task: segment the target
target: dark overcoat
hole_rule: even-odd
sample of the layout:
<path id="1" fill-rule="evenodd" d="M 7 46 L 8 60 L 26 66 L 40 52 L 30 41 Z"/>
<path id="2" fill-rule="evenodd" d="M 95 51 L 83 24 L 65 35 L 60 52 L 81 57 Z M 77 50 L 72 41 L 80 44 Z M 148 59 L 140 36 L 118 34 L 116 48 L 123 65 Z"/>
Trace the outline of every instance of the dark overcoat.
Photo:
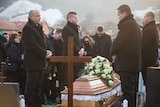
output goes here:
<path id="1" fill-rule="evenodd" d="M 78 32 L 78 26 L 69 22 L 68 21 L 65 27 L 64 27 L 62 32 L 63 42 L 63 50 L 62 55 L 67 56 L 68 54 L 68 37 L 71 36 L 74 38 L 74 45 L 73 43 L 74 51 L 74 55 L 77 56 L 78 56 L 78 52 L 79 52 L 81 48 L 80 43 Z"/>
<path id="2" fill-rule="evenodd" d="M 119 71 L 127 71 L 136 72 L 140 71 L 141 65 L 141 32 L 140 27 L 133 18 L 133 15 L 129 15 L 127 16 L 119 22 L 118 27 L 119 31 L 117 36 L 115 40 L 113 41 L 113 45 L 111 53 L 112 55 L 116 55 L 116 70 Z"/>
<path id="3" fill-rule="evenodd" d="M 45 68 L 45 64 L 46 60 L 45 59 L 46 55 L 46 51 L 47 47 L 46 42 L 43 31 L 42 30 L 42 26 L 38 24 L 39 25 L 36 25 L 29 19 L 28 23 L 24 26 L 22 34 L 22 38 L 24 46 L 24 63 L 27 71 L 42 70 Z"/>
<path id="4" fill-rule="evenodd" d="M 111 50 L 112 42 L 111 38 L 108 34 L 104 33 L 102 36 L 98 36 L 97 34 L 93 36 L 93 38 L 95 42 L 95 46 L 96 56 L 100 55 L 101 56 L 105 57 L 106 58 L 110 61 L 111 61 Z"/>
<path id="5" fill-rule="evenodd" d="M 155 22 L 156 21 L 151 21 L 151 22 L 144 26 L 143 30 L 142 41 L 142 71 L 146 71 L 146 68 L 149 66 L 155 66 L 157 62 L 158 56 L 158 39 L 159 41 L 158 37 L 159 39 L 157 28 Z"/>

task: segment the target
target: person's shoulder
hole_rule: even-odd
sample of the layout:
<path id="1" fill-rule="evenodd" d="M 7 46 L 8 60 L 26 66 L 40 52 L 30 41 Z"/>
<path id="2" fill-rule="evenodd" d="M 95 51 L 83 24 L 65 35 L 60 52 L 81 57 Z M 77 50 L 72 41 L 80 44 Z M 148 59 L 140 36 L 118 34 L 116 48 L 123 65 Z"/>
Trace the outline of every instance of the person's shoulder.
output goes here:
<path id="1" fill-rule="evenodd" d="M 28 29 L 30 26 L 30 24 L 28 22 L 24 25 L 23 30 L 24 30 Z"/>
<path id="2" fill-rule="evenodd" d="M 97 37 L 97 34 L 95 34 L 90 37 L 95 38 Z"/>
<path id="3" fill-rule="evenodd" d="M 31 24 L 27 22 L 25 26 L 23 27 L 23 31 L 21 32 L 28 31 L 26 32 L 33 31 L 34 31 L 34 29 L 32 25 L 33 24 Z"/>
<path id="4" fill-rule="evenodd" d="M 105 33 L 104 32 L 104 36 L 107 37 L 111 37 L 109 34 Z"/>
<path id="5" fill-rule="evenodd" d="M 71 29 L 66 25 L 65 25 L 62 31 L 62 35 L 66 34 L 64 35 L 66 35 L 71 33 Z"/>
<path id="6" fill-rule="evenodd" d="M 64 31 L 68 29 L 67 26 L 68 25 L 65 25 L 62 31 Z"/>

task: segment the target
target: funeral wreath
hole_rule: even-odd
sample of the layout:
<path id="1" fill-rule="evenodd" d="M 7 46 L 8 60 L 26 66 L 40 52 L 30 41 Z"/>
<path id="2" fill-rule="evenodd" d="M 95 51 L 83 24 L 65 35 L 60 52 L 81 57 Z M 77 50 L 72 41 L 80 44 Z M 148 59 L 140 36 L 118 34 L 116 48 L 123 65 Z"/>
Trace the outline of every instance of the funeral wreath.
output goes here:
<path id="1" fill-rule="evenodd" d="M 109 60 L 104 57 L 100 56 L 98 56 L 91 59 L 93 60 L 84 67 L 84 73 L 83 71 L 82 75 L 92 75 L 100 77 L 104 82 L 107 86 L 111 87 L 112 86 L 114 82 L 114 78 L 115 76 L 113 72 L 113 68 L 110 64 Z"/>

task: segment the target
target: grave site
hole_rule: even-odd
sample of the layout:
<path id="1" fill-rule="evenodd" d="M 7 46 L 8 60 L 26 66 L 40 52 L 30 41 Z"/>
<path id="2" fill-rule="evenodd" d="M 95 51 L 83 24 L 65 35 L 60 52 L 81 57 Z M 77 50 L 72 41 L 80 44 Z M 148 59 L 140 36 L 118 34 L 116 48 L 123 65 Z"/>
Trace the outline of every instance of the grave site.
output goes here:
<path id="1" fill-rule="evenodd" d="M 121 83 L 119 79 L 120 78 L 118 74 L 116 72 L 115 74 L 115 78 L 113 82 L 112 86 L 107 86 L 104 82 L 100 77 L 87 75 L 83 76 L 81 76 L 73 82 L 73 75 L 68 75 L 68 87 L 64 89 L 66 90 L 61 91 L 61 103 L 59 104 L 53 104 L 49 105 L 43 104 L 42 107 L 86 107 L 87 104 L 91 107 L 113 107 L 120 101 L 122 93 L 121 88 Z M 1 72 L 0 78 L 1 82 L 0 87 L 0 105 L 3 107 L 25 107 L 25 97 L 20 96 L 19 93 L 19 85 L 18 83 L 8 82 L 4 82 L 6 77 L 3 73 L 3 67 L 4 63 L 1 63 L 2 68 L 0 74 Z M 147 98 L 147 100 L 150 104 L 153 103 L 159 99 L 159 96 L 156 96 L 157 93 L 159 93 L 158 88 L 156 84 L 159 83 L 156 81 L 160 78 L 157 76 L 158 77 L 152 76 L 154 72 L 158 73 L 159 69 L 159 67 L 149 67 L 148 70 L 148 75 L 147 75 L 150 80 L 147 84 L 151 86 L 147 88 L 148 92 L 147 96 L 146 95 L 146 93 L 142 92 L 137 92 L 137 107 L 141 107 L 144 106 L 145 99 L 146 96 Z M 50 62 L 67 62 L 68 64 L 68 69 L 69 73 L 67 74 L 73 74 L 74 69 L 73 68 L 73 63 L 76 62 L 89 62 L 91 61 L 91 57 L 77 57 L 73 56 L 73 47 L 72 42 L 73 44 L 73 38 L 71 37 L 67 40 L 69 40 L 68 49 L 68 56 L 53 56 L 50 60 Z M 156 97 L 153 98 L 154 94 Z M 122 105 L 124 104 L 120 104 L 118 105 Z M 124 105 L 124 107 L 128 107 L 126 106 Z M 155 103 L 158 104 L 158 102 Z"/>
<path id="2" fill-rule="evenodd" d="M 160 79 L 160 3 L 159 5 L 160 0 L 139 0 L 141 1 L 113 0 L 109 1 L 105 0 L 81 0 L 77 1 L 73 0 L 2 0 L 0 4 L 0 107 L 28 107 L 27 105 L 33 106 L 35 105 L 43 107 L 130 107 L 132 103 L 136 103 L 136 107 L 160 107 L 160 87 L 159 83 Z M 15 43 L 19 50 L 16 53 L 20 60 L 22 66 L 19 66 L 19 72 L 14 71 L 10 74 L 19 74 L 18 76 L 13 75 L 13 81 L 8 79 L 10 75 L 6 72 L 5 67 L 8 63 L 10 57 L 6 55 L 7 45 L 10 41 L 10 38 L 12 34 L 18 35 L 19 43 Z M 28 28 L 24 29 L 29 22 L 31 22 Z M 34 77 L 30 71 L 35 71 Z M 39 61 L 43 65 L 39 67 Z M 41 93 L 37 98 L 35 95 Z M 24 68 L 28 63 L 29 67 Z M 78 73 L 77 72 L 78 66 L 80 69 Z M 79 54 L 82 49 L 83 54 Z M 25 89 L 29 92 L 25 94 Z M 30 60 L 26 59 L 29 55 Z M 5 54 L 1 54 L 2 50 Z M 32 36 L 34 41 L 31 41 Z M 35 97 L 30 97 L 31 94 Z M 25 43 L 22 41 L 26 39 Z M 15 53 L 9 52 L 13 55 Z M 17 41 L 17 38 L 13 38 Z M 35 51 L 37 49 L 40 51 Z M 13 63 L 8 64 L 13 65 Z M 31 82 L 26 82 L 27 80 Z"/>

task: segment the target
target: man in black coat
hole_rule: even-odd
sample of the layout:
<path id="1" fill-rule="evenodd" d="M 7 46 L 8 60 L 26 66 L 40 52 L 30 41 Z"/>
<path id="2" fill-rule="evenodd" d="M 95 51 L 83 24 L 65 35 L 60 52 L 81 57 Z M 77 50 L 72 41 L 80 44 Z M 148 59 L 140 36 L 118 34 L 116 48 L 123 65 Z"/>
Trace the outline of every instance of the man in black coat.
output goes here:
<path id="1" fill-rule="evenodd" d="M 96 54 L 95 56 L 102 56 L 106 58 L 111 62 L 112 62 L 111 59 L 111 49 L 112 43 L 111 36 L 105 33 L 102 26 L 99 26 L 97 29 L 97 31 L 95 35 L 94 34 L 93 38 L 95 42 L 95 46 Z"/>
<path id="2" fill-rule="evenodd" d="M 116 10 L 118 10 L 119 22 L 118 27 L 119 31 L 117 36 L 113 43 L 112 51 L 111 52 L 113 60 L 116 60 L 116 70 L 120 76 L 121 84 L 123 95 L 123 99 L 127 99 L 129 103 L 129 106 L 127 107 L 136 107 L 136 93 L 137 89 L 138 73 L 141 69 L 141 31 L 139 26 L 134 19 L 132 13 L 131 15 L 131 10 L 129 6 L 127 5 L 122 5 Z"/>
<path id="3" fill-rule="evenodd" d="M 155 66 L 157 65 L 158 53 L 158 43 L 159 39 L 157 27 L 155 23 L 155 17 L 153 12 L 147 12 L 144 17 L 144 25 L 142 39 L 142 74 L 144 81 L 145 86 L 146 84 L 146 73 L 147 67 L 151 66 Z"/>
<path id="4" fill-rule="evenodd" d="M 23 31 L 22 38 L 24 46 L 24 60 L 25 68 L 27 73 L 26 82 L 25 95 L 25 99 L 27 107 L 41 107 L 41 91 L 43 78 L 43 74 L 45 67 L 46 63 L 46 59 L 48 59 L 52 56 L 52 52 L 49 50 L 47 50 L 47 45 L 44 34 L 42 28 L 43 27 L 39 24 L 40 20 L 40 13 L 36 10 L 31 10 L 29 13 L 29 18 L 27 24 L 24 26 Z"/>
<path id="5" fill-rule="evenodd" d="M 78 19 L 77 14 L 76 12 L 72 12 L 72 11 L 68 13 L 67 16 L 67 23 L 63 29 L 62 33 L 63 43 L 63 49 L 62 54 L 63 56 L 67 56 L 68 54 L 68 37 L 71 36 L 74 38 L 74 45 L 73 43 L 74 50 L 73 55 L 76 56 L 83 56 L 84 54 L 84 50 L 81 48 L 80 43 L 78 31 L 78 27 L 80 26 L 77 25 Z M 80 69 L 80 65 L 81 64 L 77 63 L 75 64 L 74 65 L 74 81 L 77 77 L 78 79 L 78 73 Z M 67 79 L 67 68 L 66 66 L 65 77 L 66 77 L 65 82 L 69 81 Z M 66 85 L 68 84 L 66 83 L 65 83 Z M 73 75 L 72 73 L 71 75 Z"/>

